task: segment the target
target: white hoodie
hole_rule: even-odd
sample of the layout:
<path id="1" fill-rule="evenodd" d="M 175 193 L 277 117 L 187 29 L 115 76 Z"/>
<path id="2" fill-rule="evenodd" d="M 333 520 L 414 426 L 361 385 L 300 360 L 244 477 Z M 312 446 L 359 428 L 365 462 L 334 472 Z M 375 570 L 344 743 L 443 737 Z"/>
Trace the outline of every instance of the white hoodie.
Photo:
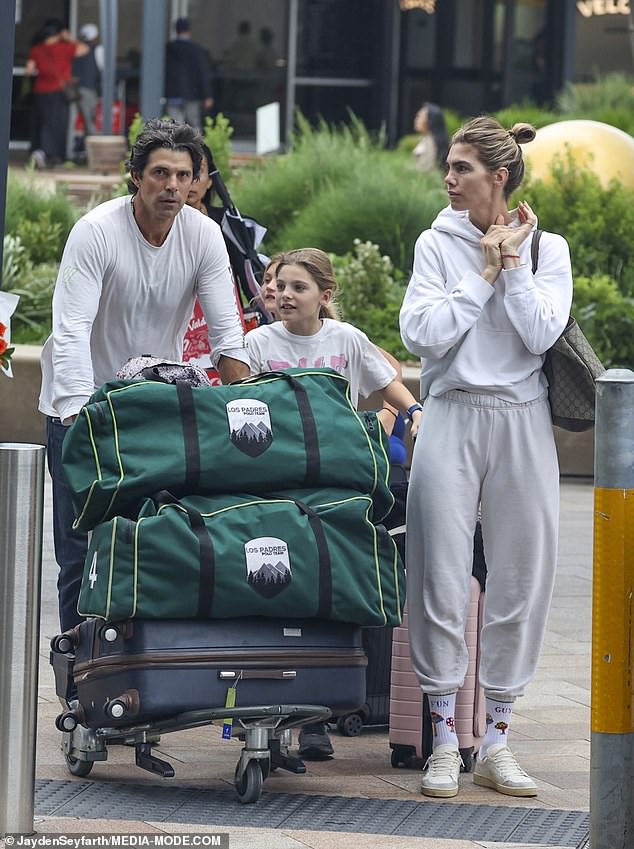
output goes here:
<path id="1" fill-rule="evenodd" d="M 543 356 L 565 329 L 572 301 L 572 274 L 567 242 L 559 235 L 544 232 L 540 241 L 538 267 L 534 277 L 531 268 L 531 237 L 525 240 L 518 251 L 522 264 L 519 268 L 502 271 L 493 286 L 480 275 L 484 267 L 484 256 L 480 243 L 484 234 L 472 224 L 467 212 L 455 212 L 449 207 L 439 213 L 431 228 L 420 235 L 415 246 L 414 268 L 400 313 L 401 337 L 408 350 L 424 359 L 421 375 L 421 398 L 441 395 L 452 388 L 486 394 L 517 403 L 533 400 L 541 395 L 548 384 L 542 370 Z M 516 215 L 511 226 L 518 226 Z"/>

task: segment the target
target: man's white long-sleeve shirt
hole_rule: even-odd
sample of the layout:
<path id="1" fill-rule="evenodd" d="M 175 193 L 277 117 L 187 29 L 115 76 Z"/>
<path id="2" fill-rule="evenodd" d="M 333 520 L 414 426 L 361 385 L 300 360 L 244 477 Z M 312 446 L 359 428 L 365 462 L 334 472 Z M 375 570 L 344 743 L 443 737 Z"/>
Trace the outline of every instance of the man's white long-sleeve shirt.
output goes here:
<path id="1" fill-rule="evenodd" d="M 400 313 L 401 336 L 407 349 L 422 358 L 421 397 L 438 396 L 452 389 L 491 394 L 508 401 L 521 403 L 538 398 L 548 384 L 542 370 L 544 355 L 565 329 L 572 300 L 572 278 L 568 245 L 560 235 L 543 232 L 539 247 L 539 263 L 534 276 L 531 267 L 531 237 L 527 238 L 518 251 L 522 263 L 520 267 L 503 271 L 493 286 L 479 274 L 484 267 L 484 255 L 480 244 L 483 234 L 470 221 L 467 212 L 455 212 L 448 207 L 440 213 L 429 230 L 423 232 L 416 242 L 413 271 Z"/>
<path id="2" fill-rule="evenodd" d="M 64 250 L 53 297 L 53 330 L 42 351 L 42 385 L 38 409 L 44 414 L 65 419 L 77 413 L 97 387 L 114 378 L 116 372 L 130 357 L 147 354 L 177 361 L 182 360 L 183 340 L 197 294 L 207 321 L 214 364 L 223 355 L 249 364 L 224 238 L 217 224 L 190 206 L 181 208 L 163 244 L 157 247 L 147 242 L 135 222 L 130 196 L 104 202 L 81 218 L 72 229 Z"/>

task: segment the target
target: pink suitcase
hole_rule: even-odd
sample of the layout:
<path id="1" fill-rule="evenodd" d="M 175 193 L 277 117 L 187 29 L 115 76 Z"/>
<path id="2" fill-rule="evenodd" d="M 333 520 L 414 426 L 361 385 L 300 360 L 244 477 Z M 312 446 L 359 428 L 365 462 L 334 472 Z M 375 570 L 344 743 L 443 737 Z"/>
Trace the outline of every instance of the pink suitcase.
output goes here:
<path id="1" fill-rule="evenodd" d="M 402 625 L 393 630 L 390 700 L 389 743 L 391 750 L 391 766 L 420 767 L 432 751 L 432 728 L 427 699 L 423 699 L 422 692 L 410 661 L 407 615 L 405 611 Z M 482 622 L 484 594 L 477 578 L 472 577 L 471 594 L 465 634 L 469 655 L 468 669 L 464 684 L 457 696 L 455 722 L 465 771 L 472 771 L 474 752 L 485 732 L 485 704 L 484 693 L 478 682 L 479 656 L 479 638 Z"/>

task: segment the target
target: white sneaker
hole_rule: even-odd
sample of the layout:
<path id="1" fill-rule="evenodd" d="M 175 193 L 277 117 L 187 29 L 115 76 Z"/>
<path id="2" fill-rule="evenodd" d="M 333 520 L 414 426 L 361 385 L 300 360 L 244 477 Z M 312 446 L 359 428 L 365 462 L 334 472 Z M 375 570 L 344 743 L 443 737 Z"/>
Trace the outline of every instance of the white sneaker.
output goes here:
<path id="1" fill-rule="evenodd" d="M 452 797 L 457 795 L 459 787 L 458 781 L 462 759 L 458 748 L 450 745 L 440 745 L 435 748 L 425 764 L 421 785 L 421 790 L 424 795 L 435 797 Z"/>
<path id="2" fill-rule="evenodd" d="M 486 757 L 481 760 L 478 756 L 474 771 L 474 783 L 482 786 L 489 787 L 503 794 L 520 797 L 536 796 L 538 791 L 534 781 L 519 765 L 514 755 L 507 746 L 500 744 L 495 744 L 488 749 Z"/>

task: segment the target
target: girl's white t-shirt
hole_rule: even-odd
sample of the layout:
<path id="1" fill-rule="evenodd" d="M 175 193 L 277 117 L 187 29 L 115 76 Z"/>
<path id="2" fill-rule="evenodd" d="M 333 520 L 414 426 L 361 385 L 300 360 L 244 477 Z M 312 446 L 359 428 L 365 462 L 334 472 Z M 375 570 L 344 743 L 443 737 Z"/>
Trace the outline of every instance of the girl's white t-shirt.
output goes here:
<path id="1" fill-rule="evenodd" d="M 382 389 L 395 379 L 397 373 L 377 348 L 362 331 L 348 323 L 325 318 L 318 333 L 306 336 L 291 333 L 281 321 L 259 327 L 246 334 L 245 341 L 249 353 L 251 374 L 294 368 L 330 368 L 345 376 L 349 380 L 352 403 L 357 407 L 359 395 L 367 397 L 375 391 Z"/>

